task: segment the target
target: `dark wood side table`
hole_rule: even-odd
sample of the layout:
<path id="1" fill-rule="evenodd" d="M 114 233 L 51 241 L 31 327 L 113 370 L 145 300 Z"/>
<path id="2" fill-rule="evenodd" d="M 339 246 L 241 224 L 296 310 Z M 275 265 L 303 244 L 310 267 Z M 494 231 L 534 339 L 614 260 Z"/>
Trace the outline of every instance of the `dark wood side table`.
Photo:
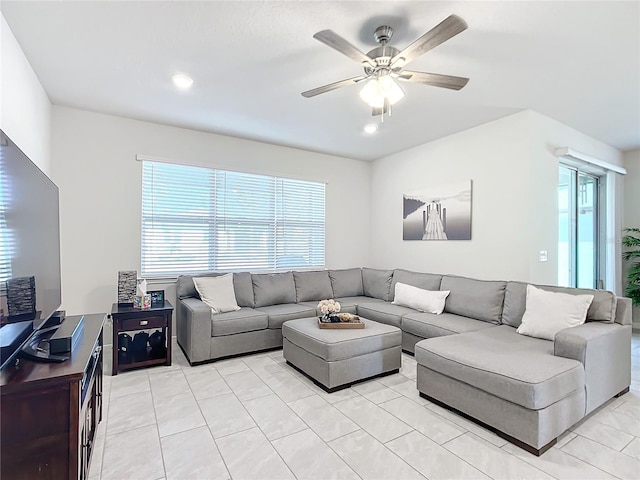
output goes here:
<path id="1" fill-rule="evenodd" d="M 163 307 L 157 307 L 146 309 L 140 309 L 129 306 L 120 306 L 115 302 L 112 307 L 111 316 L 113 320 L 113 362 L 112 375 L 117 375 L 119 371 L 123 371 L 132 369 L 157 365 L 171 365 L 172 325 L 172 317 L 173 307 L 169 301 L 165 300 Z M 145 331 L 158 329 L 164 332 L 166 344 L 166 355 L 159 358 L 154 356 L 151 350 L 147 348 L 146 353 L 139 353 L 126 364 L 119 361 L 118 346 L 118 334 L 125 332 Z"/>

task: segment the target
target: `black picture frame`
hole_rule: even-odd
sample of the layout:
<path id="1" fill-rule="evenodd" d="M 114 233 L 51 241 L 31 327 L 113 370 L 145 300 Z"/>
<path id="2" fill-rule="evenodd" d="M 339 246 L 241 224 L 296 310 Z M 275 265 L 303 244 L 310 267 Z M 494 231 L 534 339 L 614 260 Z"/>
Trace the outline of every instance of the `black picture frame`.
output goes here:
<path id="1" fill-rule="evenodd" d="M 150 294 L 151 298 L 151 308 L 160 308 L 164 306 L 164 290 L 157 290 L 155 291 L 149 291 L 146 293 Z"/>

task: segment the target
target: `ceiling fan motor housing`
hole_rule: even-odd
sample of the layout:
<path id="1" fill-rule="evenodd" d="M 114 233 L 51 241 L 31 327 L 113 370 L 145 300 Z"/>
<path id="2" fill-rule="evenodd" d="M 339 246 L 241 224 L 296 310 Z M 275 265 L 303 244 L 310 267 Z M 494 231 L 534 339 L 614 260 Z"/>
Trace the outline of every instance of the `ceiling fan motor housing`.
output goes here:
<path id="1" fill-rule="evenodd" d="M 399 50 L 393 47 L 387 45 L 393 34 L 393 28 L 389 26 L 379 26 L 374 33 L 374 38 L 381 45 L 367 53 L 367 56 L 375 61 L 377 67 L 372 67 L 369 65 L 365 65 L 364 69 L 366 74 L 369 75 L 373 73 L 385 74 L 389 72 L 388 67 L 392 58 L 399 53 Z"/>
<path id="2" fill-rule="evenodd" d="M 384 44 L 388 42 L 391 38 L 393 34 L 393 29 L 389 26 L 380 26 L 375 30 L 374 35 L 375 40 L 380 44 Z"/>
<path id="3" fill-rule="evenodd" d="M 380 69 L 388 69 L 390 62 L 393 57 L 399 53 L 399 50 L 393 47 L 387 45 L 383 45 L 368 52 L 367 56 L 375 61 L 377 65 L 376 67 L 372 67 L 366 64 L 364 68 L 366 74 L 368 75 Z"/>

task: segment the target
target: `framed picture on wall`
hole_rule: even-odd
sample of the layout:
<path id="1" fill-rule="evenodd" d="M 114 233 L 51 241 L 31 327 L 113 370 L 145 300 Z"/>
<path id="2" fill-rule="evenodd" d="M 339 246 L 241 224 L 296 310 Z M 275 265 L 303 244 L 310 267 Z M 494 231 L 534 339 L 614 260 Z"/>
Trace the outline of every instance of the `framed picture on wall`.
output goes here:
<path id="1" fill-rule="evenodd" d="M 403 195 L 403 240 L 471 240 L 471 230 L 472 180 L 462 182 L 428 187 L 415 192 Z"/>

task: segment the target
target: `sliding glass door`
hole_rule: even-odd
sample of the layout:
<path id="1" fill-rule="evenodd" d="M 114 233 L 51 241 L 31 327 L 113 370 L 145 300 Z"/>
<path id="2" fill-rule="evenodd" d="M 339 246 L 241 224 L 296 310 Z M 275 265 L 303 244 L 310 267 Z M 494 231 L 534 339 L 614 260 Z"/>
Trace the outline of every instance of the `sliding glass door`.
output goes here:
<path id="1" fill-rule="evenodd" d="M 598 288 L 599 284 L 599 214 L 599 178 L 574 168 L 561 165 L 559 170 L 558 201 L 559 240 L 558 249 L 558 284 L 563 286 L 589 288 Z"/>

